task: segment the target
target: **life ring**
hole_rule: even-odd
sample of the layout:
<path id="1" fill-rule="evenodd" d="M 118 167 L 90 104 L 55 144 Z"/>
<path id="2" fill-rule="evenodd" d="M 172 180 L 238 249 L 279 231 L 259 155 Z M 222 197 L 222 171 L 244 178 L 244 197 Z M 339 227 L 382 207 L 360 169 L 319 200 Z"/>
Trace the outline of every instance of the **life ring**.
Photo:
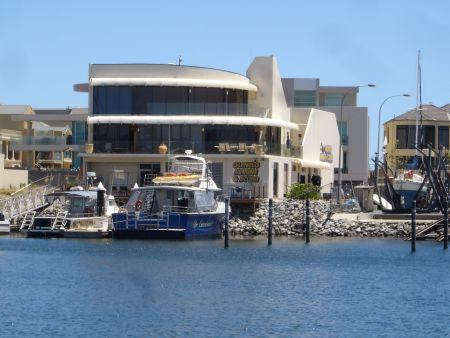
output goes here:
<path id="1" fill-rule="evenodd" d="M 410 170 L 405 174 L 405 178 L 412 179 L 413 177 L 413 172 L 414 171 Z"/>
<path id="2" fill-rule="evenodd" d="M 138 200 L 135 204 L 135 211 L 140 211 L 142 208 L 143 203 L 142 200 Z"/>

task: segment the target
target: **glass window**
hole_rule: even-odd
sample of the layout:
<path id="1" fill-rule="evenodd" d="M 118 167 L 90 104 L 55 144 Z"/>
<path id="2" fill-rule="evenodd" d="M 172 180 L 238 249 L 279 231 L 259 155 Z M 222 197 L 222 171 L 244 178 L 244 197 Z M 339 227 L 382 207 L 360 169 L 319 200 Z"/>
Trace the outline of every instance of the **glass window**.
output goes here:
<path id="1" fill-rule="evenodd" d="M 94 146 L 94 151 L 98 153 L 126 153 L 130 152 L 133 148 L 133 144 L 132 133 L 128 125 L 94 125 L 94 132 L 93 136 Z"/>
<path id="2" fill-rule="evenodd" d="M 76 145 L 85 144 L 86 142 L 87 137 L 86 132 L 87 130 L 85 122 L 72 122 L 72 144 L 78 144 Z"/>
<path id="3" fill-rule="evenodd" d="M 119 98 L 118 113 L 125 115 L 129 115 L 132 114 L 132 87 L 126 86 L 120 86 L 119 88 L 118 86 L 119 94 Z"/>
<path id="4" fill-rule="evenodd" d="M 113 86 L 109 86 L 111 87 L 106 87 L 106 113 L 109 114 L 118 114 L 120 113 L 119 102 L 119 87 Z"/>
<path id="5" fill-rule="evenodd" d="M 422 143 L 423 147 L 427 147 L 429 145 L 434 148 L 435 146 L 435 126 L 422 126 L 422 136 L 421 134 Z"/>
<path id="6" fill-rule="evenodd" d="M 327 106 L 341 106 L 342 101 L 344 94 L 336 93 L 326 93 L 325 96 L 324 105 Z"/>
<path id="7" fill-rule="evenodd" d="M 93 91 L 93 114 L 121 114 L 125 115 L 132 114 L 166 115 L 197 114 L 231 114 L 238 115 L 247 114 L 248 92 L 243 90 L 216 88 L 181 87 L 167 86 L 94 86 Z"/>
<path id="8" fill-rule="evenodd" d="M 414 149 L 415 147 L 415 132 L 416 126 L 414 125 L 399 125 L 396 130 L 397 142 L 397 148 L 400 149 Z"/>
<path id="9" fill-rule="evenodd" d="M 348 126 L 347 121 L 342 121 L 338 122 L 338 129 L 342 139 L 342 141 L 341 141 L 343 145 L 348 145 Z"/>
<path id="10" fill-rule="evenodd" d="M 102 86 L 95 86 L 93 89 L 93 113 L 96 114 L 106 114 L 106 88 L 108 87 Z"/>
<path id="11" fill-rule="evenodd" d="M 309 107 L 316 106 L 316 91 L 296 90 L 294 92 L 294 106 L 297 107 Z"/>
<path id="12" fill-rule="evenodd" d="M 347 174 L 348 172 L 348 153 L 347 151 L 343 151 L 343 159 L 342 172 L 343 174 Z"/>
<path id="13" fill-rule="evenodd" d="M 438 145 L 446 148 L 447 150 L 449 147 L 449 127 L 447 126 L 439 126 L 438 129 Z"/>

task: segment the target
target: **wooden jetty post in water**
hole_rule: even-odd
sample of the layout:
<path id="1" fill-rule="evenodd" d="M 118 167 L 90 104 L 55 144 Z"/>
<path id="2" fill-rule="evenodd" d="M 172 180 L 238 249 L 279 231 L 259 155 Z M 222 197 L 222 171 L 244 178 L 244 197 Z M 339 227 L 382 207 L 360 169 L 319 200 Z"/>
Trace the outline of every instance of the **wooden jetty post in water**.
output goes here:
<path id="1" fill-rule="evenodd" d="M 415 252 L 416 250 L 416 202 L 415 199 L 412 203 L 411 218 L 411 252 Z"/>
<path id="2" fill-rule="evenodd" d="M 269 200 L 268 219 L 268 244 L 269 246 L 272 245 L 272 241 L 273 217 L 273 200 L 271 197 Z"/>
<path id="3" fill-rule="evenodd" d="M 229 197 L 226 197 L 225 200 L 225 206 L 224 231 L 224 248 L 228 248 L 229 244 L 229 202 L 230 202 Z"/>
<path id="4" fill-rule="evenodd" d="M 443 232 L 444 236 L 444 249 L 448 249 L 448 196 L 449 195 L 445 194 L 444 207 L 444 224 L 443 222 L 444 230 Z"/>
<path id="5" fill-rule="evenodd" d="M 305 217 L 305 242 L 308 243 L 310 242 L 310 200 L 308 199 L 306 200 Z"/>

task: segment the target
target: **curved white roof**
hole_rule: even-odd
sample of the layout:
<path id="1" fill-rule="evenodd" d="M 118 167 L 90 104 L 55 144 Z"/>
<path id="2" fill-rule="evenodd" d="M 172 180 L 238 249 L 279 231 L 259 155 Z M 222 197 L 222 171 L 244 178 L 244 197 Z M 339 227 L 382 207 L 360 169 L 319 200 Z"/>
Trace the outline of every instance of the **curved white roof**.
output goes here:
<path id="1" fill-rule="evenodd" d="M 90 66 L 90 85 L 94 86 L 107 85 L 128 85 L 159 86 L 175 86 L 206 87 L 239 89 L 253 91 L 257 91 L 257 87 L 251 83 L 248 78 L 240 74 L 222 70 L 209 68 L 166 64 L 94 64 Z"/>
<path id="2" fill-rule="evenodd" d="M 116 85 L 145 86 L 173 86 L 196 87 L 206 87 L 219 88 L 238 89 L 257 92 L 257 88 L 255 85 L 248 83 L 236 81 L 216 80 L 202 79 L 170 78 L 91 78 L 90 83 L 91 86 Z"/>
<path id="3" fill-rule="evenodd" d="M 297 124 L 282 120 L 277 119 L 246 116 L 221 116 L 199 115 L 173 115 L 169 116 L 165 115 L 156 115 L 152 116 L 144 115 L 103 115 L 101 116 L 89 116 L 87 122 L 90 124 L 200 124 L 223 125 L 240 125 L 263 126 L 269 126 L 287 128 L 293 130 L 297 130 L 300 128 Z"/>

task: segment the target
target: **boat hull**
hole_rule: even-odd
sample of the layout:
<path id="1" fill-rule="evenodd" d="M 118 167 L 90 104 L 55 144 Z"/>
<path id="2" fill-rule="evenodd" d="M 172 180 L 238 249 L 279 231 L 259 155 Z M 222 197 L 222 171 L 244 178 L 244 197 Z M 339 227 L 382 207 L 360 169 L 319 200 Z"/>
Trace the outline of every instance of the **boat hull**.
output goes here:
<path id="1" fill-rule="evenodd" d="M 133 213 L 127 217 L 127 213 L 119 213 L 112 216 L 113 222 L 113 238 L 120 238 L 155 239 L 185 239 L 190 238 L 213 237 L 221 236 L 224 217 L 224 213 L 169 213 L 163 218 L 148 218 L 141 214 L 135 217 Z"/>
<path id="2" fill-rule="evenodd" d="M 406 209 L 411 209 L 414 200 L 416 196 L 420 197 L 426 194 L 426 186 L 422 187 L 422 190 L 418 193 L 419 189 L 422 184 L 421 182 L 410 181 L 404 180 L 406 181 L 398 181 L 394 182 L 394 188 L 396 192 L 401 196 L 402 200 L 403 207 Z"/>
<path id="3" fill-rule="evenodd" d="M 0 235 L 9 235 L 10 233 L 10 226 L 9 222 L 5 221 L 0 221 Z"/>

